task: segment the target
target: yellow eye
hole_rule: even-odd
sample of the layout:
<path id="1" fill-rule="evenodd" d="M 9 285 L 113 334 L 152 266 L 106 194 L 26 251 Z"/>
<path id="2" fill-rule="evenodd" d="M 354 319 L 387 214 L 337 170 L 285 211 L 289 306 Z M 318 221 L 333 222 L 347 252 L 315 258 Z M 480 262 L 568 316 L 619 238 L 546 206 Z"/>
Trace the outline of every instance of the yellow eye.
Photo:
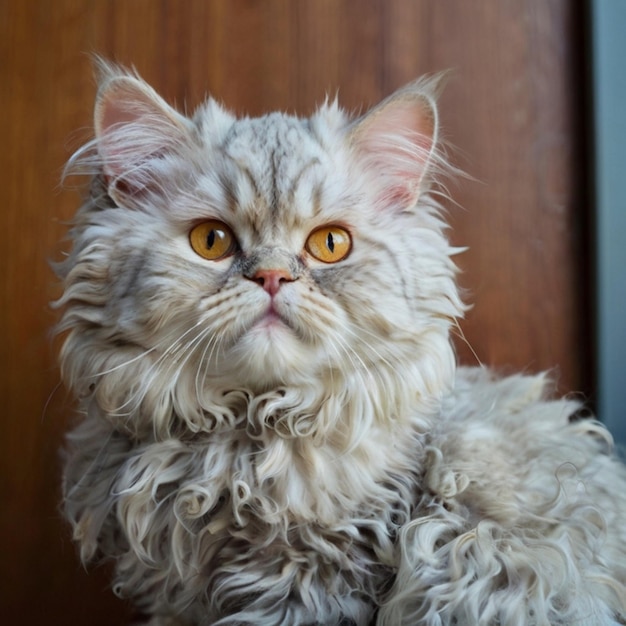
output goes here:
<path id="1" fill-rule="evenodd" d="M 206 259 L 216 261 L 227 257 L 231 255 L 237 250 L 238 244 L 230 228 L 222 222 L 217 220 L 210 220 L 197 225 L 191 230 L 189 235 L 191 247 L 197 254 Z"/>
<path id="2" fill-rule="evenodd" d="M 327 263 L 335 263 L 344 259 L 351 252 L 352 242 L 349 233 L 341 227 L 337 226 L 327 226 L 314 230 L 309 236 L 306 243 L 306 250 L 314 257 L 318 260 Z"/>

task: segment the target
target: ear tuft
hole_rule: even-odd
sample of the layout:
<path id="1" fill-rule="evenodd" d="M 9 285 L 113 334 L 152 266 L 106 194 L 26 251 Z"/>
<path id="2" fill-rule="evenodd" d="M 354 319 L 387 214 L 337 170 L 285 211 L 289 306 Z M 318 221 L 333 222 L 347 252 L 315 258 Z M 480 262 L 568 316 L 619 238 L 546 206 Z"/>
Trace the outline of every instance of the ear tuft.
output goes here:
<path id="1" fill-rule="evenodd" d="M 380 183 L 380 199 L 383 205 L 404 209 L 412 207 L 416 202 L 425 184 L 426 176 L 435 163 L 438 135 L 438 120 L 435 96 L 438 80 L 417 81 L 397 91 L 355 123 L 350 133 L 350 140 L 357 155 Z"/>
<path id="2" fill-rule="evenodd" d="M 177 152 L 190 142 L 190 122 L 167 104 L 152 88 L 139 78 L 100 61 L 100 84 L 94 112 L 94 122 L 97 146 L 105 175 L 109 181 L 110 193 L 114 198 L 119 190 L 134 192 L 150 184 L 149 162 Z"/>

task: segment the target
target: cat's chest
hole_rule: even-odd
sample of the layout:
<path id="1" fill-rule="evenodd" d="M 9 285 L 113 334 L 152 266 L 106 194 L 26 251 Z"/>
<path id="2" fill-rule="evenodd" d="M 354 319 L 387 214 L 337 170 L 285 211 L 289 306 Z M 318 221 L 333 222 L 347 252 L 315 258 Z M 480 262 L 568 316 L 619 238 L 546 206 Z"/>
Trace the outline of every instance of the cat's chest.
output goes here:
<path id="1" fill-rule="evenodd" d="M 241 433 L 232 433 L 195 446 L 195 462 L 190 466 L 188 475 L 179 489 L 182 493 L 194 488 L 212 496 L 213 503 L 210 516 L 205 513 L 205 521 L 217 528 L 227 526 L 243 527 L 250 523 L 261 523 L 270 527 L 286 527 L 302 523 L 333 527 L 378 514 L 381 507 L 392 509 L 398 500 L 406 497 L 411 487 L 408 480 L 396 486 L 393 478 L 407 461 L 399 447 L 379 436 L 349 450 L 338 450 L 329 443 L 283 438 L 277 435 L 266 437 L 263 441 L 253 440 Z"/>

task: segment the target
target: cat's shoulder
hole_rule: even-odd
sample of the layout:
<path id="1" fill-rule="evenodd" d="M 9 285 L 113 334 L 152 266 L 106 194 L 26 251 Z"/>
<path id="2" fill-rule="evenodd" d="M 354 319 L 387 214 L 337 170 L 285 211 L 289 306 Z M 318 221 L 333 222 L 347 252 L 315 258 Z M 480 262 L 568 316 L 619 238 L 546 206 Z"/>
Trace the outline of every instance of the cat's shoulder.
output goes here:
<path id="1" fill-rule="evenodd" d="M 549 372 L 542 372 L 535 374 L 518 373 L 510 375 L 502 375 L 492 369 L 485 367 L 458 367 L 453 388 L 443 404 L 443 413 L 451 417 L 463 418 L 478 413 L 489 421 L 507 415 L 511 415 L 543 406 L 548 404 L 558 411 L 560 421 L 569 421 L 570 416 L 580 411 L 582 405 L 581 401 L 572 395 L 559 398 L 555 391 L 556 386 Z"/>

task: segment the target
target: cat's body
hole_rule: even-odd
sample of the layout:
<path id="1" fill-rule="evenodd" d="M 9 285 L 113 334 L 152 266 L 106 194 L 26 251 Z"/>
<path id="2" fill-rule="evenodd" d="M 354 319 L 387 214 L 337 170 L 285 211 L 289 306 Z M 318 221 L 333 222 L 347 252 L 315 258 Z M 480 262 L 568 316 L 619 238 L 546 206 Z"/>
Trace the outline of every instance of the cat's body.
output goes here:
<path id="1" fill-rule="evenodd" d="M 136 77 L 105 67 L 96 108 L 96 140 L 76 161 L 95 175 L 90 196 L 76 218 L 73 250 L 60 269 L 66 285 L 62 329 L 69 330 L 61 356 L 64 379 L 80 400 L 85 418 L 71 435 L 65 478 L 65 508 L 86 561 L 108 556 L 116 560 L 116 592 L 134 599 L 147 613 L 182 624 L 511 624 L 605 624 L 626 614 L 626 469 L 608 453 L 610 436 L 595 422 L 569 420 L 579 407 L 569 401 L 547 401 L 543 376 L 495 379 L 485 369 L 456 369 L 447 332 L 462 311 L 438 207 L 428 192 L 434 175 L 445 166 L 437 150 L 437 124 L 432 82 L 412 84 L 354 123 L 334 105 L 326 105 L 307 121 L 279 114 L 237 121 L 211 101 L 190 120 L 174 112 Z"/>

